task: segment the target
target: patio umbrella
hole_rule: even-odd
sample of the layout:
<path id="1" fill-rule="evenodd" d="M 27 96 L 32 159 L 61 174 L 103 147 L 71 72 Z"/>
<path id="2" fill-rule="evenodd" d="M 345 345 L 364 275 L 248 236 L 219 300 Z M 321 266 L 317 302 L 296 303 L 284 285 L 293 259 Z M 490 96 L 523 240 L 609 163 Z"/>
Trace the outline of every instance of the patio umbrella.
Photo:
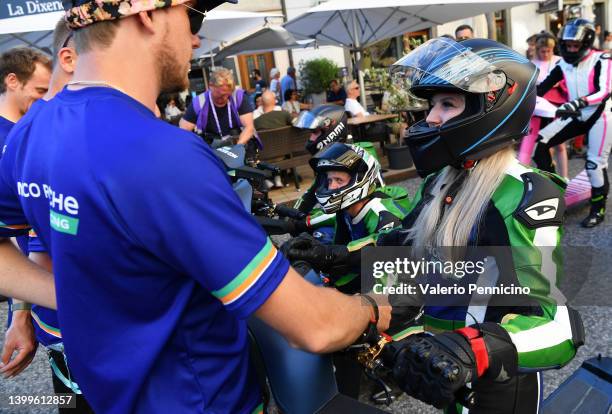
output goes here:
<path id="1" fill-rule="evenodd" d="M 36 2 L 28 0 L 13 0 L 5 4 L 0 0 L 0 52 L 16 46 L 31 46 L 50 53 L 52 38 L 52 33 L 57 23 L 64 15 L 61 3 L 56 0 L 40 0 Z M 276 14 L 214 9 L 208 13 L 199 34 L 202 43 L 201 47 L 194 52 L 194 56 L 199 57 L 218 47 L 221 43 L 234 41 L 243 35 L 264 25 L 267 19 L 271 17 L 282 17 L 282 15 Z"/>
<path id="2" fill-rule="evenodd" d="M 261 13 L 241 11 L 219 10 L 216 9 L 209 12 L 198 35 L 201 39 L 201 47 L 194 51 L 194 57 L 200 57 L 209 54 L 223 43 L 235 41 L 246 34 L 254 30 L 263 26 L 270 17 L 283 17 L 279 14 Z"/>
<path id="3" fill-rule="evenodd" d="M 535 0 L 446 0 L 439 2 L 428 0 L 331 0 L 310 9 L 305 13 L 285 23 L 284 27 L 293 34 L 300 37 L 316 39 L 319 44 L 335 45 L 349 47 L 356 55 L 356 61 L 360 62 L 362 49 L 378 41 L 400 35 L 406 32 L 421 30 L 453 21 L 537 1 Z M 359 83 L 361 87 L 361 101 L 365 107 L 365 94 L 363 78 L 363 72 L 359 69 Z"/>
<path id="4" fill-rule="evenodd" d="M 268 26 L 228 46 L 223 48 L 220 52 L 215 55 L 215 59 L 221 60 L 227 57 L 242 54 L 252 54 L 277 50 L 284 50 L 311 46 L 314 41 L 313 39 L 298 40 L 289 32 L 281 26 Z"/>

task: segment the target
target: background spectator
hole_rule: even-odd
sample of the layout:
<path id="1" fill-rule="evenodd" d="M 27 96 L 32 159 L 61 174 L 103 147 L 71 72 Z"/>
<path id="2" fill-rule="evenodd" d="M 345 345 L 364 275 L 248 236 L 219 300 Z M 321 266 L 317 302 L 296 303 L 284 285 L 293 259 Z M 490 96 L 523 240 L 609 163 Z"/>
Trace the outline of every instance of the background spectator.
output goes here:
<path id="1" fill-rule="evenodd" d="M 335 104 L 344 106 L 346 101 L 347 95 L 345 90 L 339 83 L 336 79 L 335 79 L 330 82 L 330 87 L 327 93 L 327 100 L 326 98 L 327 103 Z"/>
<path id="2" fill-rule="evenodd" d="M 554 54 L 554 50 L 556 45 L 556 39 L 552 34 L 544 32 L 539 34 L 536 38 L 535 45 L 535 58 L 531 61 L 539 68 L 539 75 L 537 80 L 537 84 L 546 79 L 561 57 Z M 561 144 L 551 148 L 551 150 L 556 161 L 557 172 L 564 177 L 568 178 L 568 163 L 567 150 L 565 144 Z M 552 103 L 557 105 L 561 105 L 567 101 L 567 92 L 564 81 L 561 81 L 543 97 Z M 543 128 L 553 120 L 549 118 L 540 118 L 540 129 Z"/>
<path id="3" fill-rule="evenodd" d="M 255 93 L 260 93 L 264 91 L 268 86 L 267 82 L 262 78 L 260 70 L 256 68 L 252 70 L 252 77 L 255 87 Z"/>
<path id="4" fill-rule="evenodd" d="M 474 36 L 473 28 L 469 25 L 465 24 L 458 26 L 455 30 L 455 39 L 458 41 L 469 39 L 473 38 Z"/>
<path id="5" fill-rule="evenodd" d="M 296 71 L 295 67 L 290 67 L 287 69 L 287 73 L 281 80 L 281 97 L 285 103 L 285 95 L 288 89 L 297 90 Z"/>
<path id="6" fill-rule="evenodd" d="M 280 72 L 277 68 L 272 68 L 270 71 L 270 89 L 275 95 L 278 103 L 281 101 L 281 95 Z"/>
<path id="7" fill-rule="evenodd" d="M 255 121 L 255 127 L 258 130 L 273 129 L 292 125 L 292 117 L 290 113 L 281 109 L 276 103 L 275 96 L 271 91 L 266 91 L 262 94 L 263 110 L 263 114 L 259 116 Z M 268 188 L 281 188 L 285 186 L 280 175 L 274 175 L 274 182 L 266 179 L 266 184 Z"/>
<path id="8" fill-rule="evenodd" d="M 601 49 L 602 42 L 601 39 L 602 35 L 602 31 L 601 24 L 595 24 L 595 36 L 593 44 L 593 48 L 596 49 Z"/>
<path id="9" fill-rule="evenodd" d="M 345 106 L 345 111 L 349 112 L 351 116 L 357 118 L 370 115 L 368 111 L 359 103 L 358 99 L 360 95 L 360 87 L 357 82 L 354 80 L 349 83 L 346 91 L 347 95 Z M 373 123 L 370 123 L 365 126 L 365 135 L 361 138 L 368 140 L 373 139 L 386 142 L 389 140 L 390 129 L 387 124 L 380 122 Z"/>
<path id="10" fill-rule="evenodd" d="M 604 31 L 604 36 L 603 49 L 608 51 L 612 49 L 612 33 L 609 31 Z"/>
<path id="11" fill-rule="evenodd" d="M 255 121 L 255 127 L 257 130 L 278 128 L 280 127 L 292 125 L 292 118 L 289 112 L 283 110 L 280 106 L 276 105 L 275 96 L 271 91 L 265 91 L 262 95 L 263 113 Z"/>
<path id="12" fill-rule="evenodd" d="M 253 118 L 255 119 L 262 115 L 263 113 L 263 104 L 262 93 L 260 93 L 254 95 L 254 103 L 255 109 L 253 113 Z"/>
<path id="13" fill-rule="evenodd" d="M 171 98 L 168 102 L 165 108 L 165 115 L 166 119 L 170 121 L 173 119 L 178 117 L 182 115 L 182 112 L 178 107 L 174 98 Z"/>
<path id="14" fill-rule="evenodd" d="M 533 60 L 536 56 L 535 53 L 536 39 L 538 35 L 536 34 L 535 34 L 530 36 L 526 39 L 527 44 L 526 55 L 526 56 L 529 60 Z"/>
<path id="15" fill-rule="evenodd" d="M 284 98 L 284 102 L 282 106 L 282 109 L 290 114 L 293 118 L 297 116 L 301 110 L 301 105 L 299 101 L 299 96 L 297 90 L 291 89 L 285 90 Z"/>
<path id="16" fill-rule="evenodd" d="M 345 104 L 345 111 L 350 113 L 352 117 L 360 117 L 364 116 L 369 115 L 366 109 L 362 106 L 358 100 L 360 93 L 360 87 L 358 83 L 354 80 L 347 85 L 346 90 L 346 94 L 347 96 Z"/>
<path id="17" fill-rule="evenodd" d="M 243 90 L 235 88 L 233 73 L 227 68 L 217 68 L 210 76 L 209 90 L 197 96 L 188 108 L 180 121 L 179 126 L 183 129 L 201 134 L 206 141 L 210 143 L 214 139 L 239 134 L 238 143 L 246 145 L 251 139 L 255 131 L 253 124 L 253 110 Z"/>

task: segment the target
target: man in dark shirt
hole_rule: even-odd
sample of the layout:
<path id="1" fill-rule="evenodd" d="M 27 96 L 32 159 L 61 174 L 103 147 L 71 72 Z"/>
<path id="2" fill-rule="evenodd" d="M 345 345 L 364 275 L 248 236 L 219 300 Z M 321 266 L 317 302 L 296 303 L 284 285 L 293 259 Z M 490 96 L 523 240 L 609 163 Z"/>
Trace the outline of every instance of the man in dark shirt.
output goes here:
<path id="1" fill-rule="evenodd" d="M 254 121 L 256 130 L 271 129 L 292 125 L 292 119 L 291 114 L 283 110 L 275 104 L 275 96 L 273 92 L 269 91 L 265 91 L 262 95 L 263 111 L 265 112 Z"/>
<path id="2" fill-rule="evenodd" d="M 343 87 L 339 84 L 337 80 L 333 79 L 330 83 L 330 89 L 327 94 L 327 100 L 326 98 L 327 103 L 335 104 L 344 106 L 347 96 L 345 91 Z"/>
<path id="3" fill-rule="evenodd" d="M 239 134 L 238 143 L 245 144 L 253 137 L 255 131 L 253 121 L 253 109 L 243 91 L 235 88 L 232 72 L 225 68 L 219 68 L 212 72 L 208 90 L 194 99 L 179 123 L 179 127 L 186 130 L 195 132 L 207 139 L 207 137 L 221 137 Z"/>

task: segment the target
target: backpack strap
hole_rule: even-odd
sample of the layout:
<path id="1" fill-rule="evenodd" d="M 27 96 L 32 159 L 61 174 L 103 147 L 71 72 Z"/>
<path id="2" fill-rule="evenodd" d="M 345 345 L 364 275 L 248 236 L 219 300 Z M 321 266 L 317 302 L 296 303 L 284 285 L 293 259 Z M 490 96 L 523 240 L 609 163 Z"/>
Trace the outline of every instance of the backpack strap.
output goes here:
<path id="1" fill-rule="evenodd" d="M 202 133 L 206 128 L 208 118 L 210 95 L 209 97 L 210 92 L 206 91 L 196 97 L 193 101 L 193 107 L 197 117 L 196 124 L 196 132 Z"/>
<path id="2" fill-rule="evenodd" d="M 236 88 L 233 93 L 230 99 L 230 105 L 232 113 L 236 121 L 237 128 L 242 128 L 243 126 L 240 120 L 240 115 L 238 110 L 242 104 L 244 97 L 245 93 L 244 89 L 240 88 Z M 254 135 L 255 139 L 256 137 L 256 142 L 260 150 L 263 149 L 263 145 L 256 131 L 255 130 Z"/>
<path id="3" fill-rule="evenodd" d="M 232 113 L 236 121 L 236 125 L 238 128 L 242 128 L 242 124 L 240 120 L 240 116 L 238 110 L 242 104 L 244 96 L 244 90 L 241 88 L 236 88 L 233 93 L 230 99 L 230 104 Z"/>

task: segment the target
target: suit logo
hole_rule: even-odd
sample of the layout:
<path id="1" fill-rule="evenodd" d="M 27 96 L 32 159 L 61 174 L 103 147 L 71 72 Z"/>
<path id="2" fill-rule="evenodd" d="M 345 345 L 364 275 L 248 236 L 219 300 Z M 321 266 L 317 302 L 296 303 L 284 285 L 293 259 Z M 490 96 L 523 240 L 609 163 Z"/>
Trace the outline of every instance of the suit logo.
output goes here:
<path id="1" fill-rule="evenodd" d="M 559 203 L 559 198 L 551 198 L 546 200 L 539 202 L 531 206 L 525 210 L 526 214 L 533 220 L 538 221 L 553 219 L 555 218 L 558 209 Z"/>

